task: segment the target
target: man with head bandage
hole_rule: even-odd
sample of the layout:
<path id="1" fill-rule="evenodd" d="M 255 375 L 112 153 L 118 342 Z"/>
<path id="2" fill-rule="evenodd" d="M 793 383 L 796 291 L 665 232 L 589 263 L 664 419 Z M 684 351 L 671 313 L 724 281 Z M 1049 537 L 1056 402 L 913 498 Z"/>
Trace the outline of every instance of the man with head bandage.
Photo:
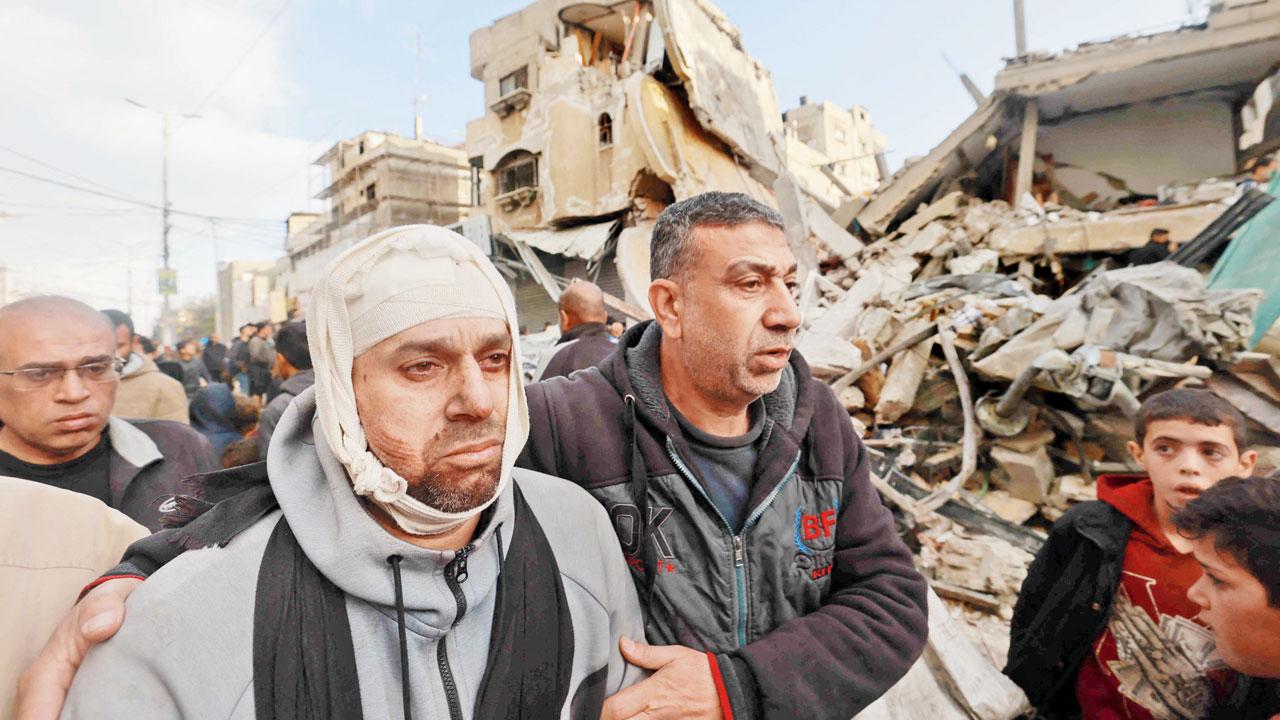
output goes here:
<path id="1" fill-rule="evenodd" d="M 316 385 L 297 397 L 274 432 L 266 463 L 202 477 L 202 499 L 179 498 L 177 513 L 219 498 L 220 487 L 244 488 L 182 529 L 177 544 L 192 549 L 156 572 L 127 602 L 131 621 L 114 638 L 90 651 L 70 690 L 63 717 L 597 718 L 604 698 L 640 678 L 618 654 L 619 638 L 644 634 L 636 594 L 605 511 L 587 492 L 560 479 L 513 467 L 529 432 L 513 298 L 501 276 L 473 244 L 442 227 L 412 226 L 382 232 L 354 246 L 328 265 L 316 287 L 306 320 Z"/>

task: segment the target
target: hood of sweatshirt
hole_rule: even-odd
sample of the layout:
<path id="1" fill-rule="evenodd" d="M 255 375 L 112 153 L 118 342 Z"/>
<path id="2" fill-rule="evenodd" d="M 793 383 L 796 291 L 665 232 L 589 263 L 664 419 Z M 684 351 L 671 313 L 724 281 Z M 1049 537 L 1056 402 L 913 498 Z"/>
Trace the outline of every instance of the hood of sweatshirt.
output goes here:
<path id="1" fill-rule="evenodd" d="M 308 388 L 297 397 L 285 412 L 271 440 L 267 463 L 271 486 L 301 549 L 317 569 L 349 596 L 390 609 L 396 605 L 393 571 L 388 558 L 400 555 L 405 607 L 423 627 L 410 627 L 421 634 L 445 634 L 457 618 L 457 600 L 444 571 L 460 552 L 427 550 L 396 538 L 380 525 L 357 498 L 344 468 L 332 454 L 315 411 L 315 388 Z M 480 524 L 466 554 L 466 579 L 456 585 L 467 599 L 467 608 L 475 607 L 494 591 L 500 566 L 497 536 L 509 539 L 514 512 L 510 485 L 481 517 Z"/>
<path id="2" fill-rule="evenodd" d="M 1161 530 L 1154 506 L 1154 488 L 1150 478 L 1143 475 L 1102 475 L 1097 479 L 1098 498 L 1116 509 L 1132 521 L 1139 537 L 1148 544 L 1163 551 L 1172 551 L 1172 547 Z"/>

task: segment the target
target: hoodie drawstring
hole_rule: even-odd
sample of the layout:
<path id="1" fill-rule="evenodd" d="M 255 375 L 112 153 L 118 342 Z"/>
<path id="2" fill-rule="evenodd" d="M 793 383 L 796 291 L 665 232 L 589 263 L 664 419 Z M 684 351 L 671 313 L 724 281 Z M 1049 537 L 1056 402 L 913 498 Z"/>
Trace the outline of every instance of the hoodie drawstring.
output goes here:
<path id="1" fill-rule="evenodd" d="M 407 635 L 401 571 L 402 556 L 392 555 L 387 558 L 387 562 L 391 565 L 393 574 L 399 638 L 403 711 L 404 720 L 412 720 L 411 698 L 408 657 Z"/>
<path id="2" fill-rule="evenodd" d="M 638 520 L 640 530 L 639 539 L 640 545 L 636 551 L 641 557 L 644 576 L 644 609 L 646 637 L 648 633 L 654 591 L 656 572 L 656 559 L 650 538 L 652 532 L 647 495 L 648 470 L 640 450 L 637 429 L 636 397 L 628 393 L 624 398 L 624 402 L 626 410 L 623 417 L 627 444 L 629 448 L 630 486 L 629 490 L 640 516 Z"/>

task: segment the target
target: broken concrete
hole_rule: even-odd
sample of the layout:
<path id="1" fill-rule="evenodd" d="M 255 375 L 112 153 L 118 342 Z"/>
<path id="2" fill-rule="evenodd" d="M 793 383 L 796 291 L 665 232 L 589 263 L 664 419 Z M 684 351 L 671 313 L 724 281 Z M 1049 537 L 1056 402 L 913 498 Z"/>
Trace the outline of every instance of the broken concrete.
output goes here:
<path id="1" fill-rule="evenodd" d="M 1035 504 L 1042 504 L 1048 501 L 1050 488 L 1055 476 L 1053 464 L 1045 448 L 1041 446 L 1028 452 L 1021 452 L 998 446 L 991 449 L 990 453 L 993 460 L 997 462 L 1007 475 L 1009 484 L 1008 491 L 1012 497 Z"/>

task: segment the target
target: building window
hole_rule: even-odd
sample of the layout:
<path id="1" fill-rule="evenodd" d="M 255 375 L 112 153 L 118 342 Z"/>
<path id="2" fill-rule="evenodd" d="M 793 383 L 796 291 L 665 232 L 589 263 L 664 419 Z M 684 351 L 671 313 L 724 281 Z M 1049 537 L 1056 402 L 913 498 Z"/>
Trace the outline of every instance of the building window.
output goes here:
<path id="1" fill-rule="evenodd" d="M 363 140 L 361 140 L 358 144 L 358 154 L 363 154 L 365 150 L 365 145 Z"/>
<path id="2" fill-rule="evenodd" d="M 520 152 L 512 155 L 497 168 L 499 194 L 504 195 L 523 188 L 537 187 L 537 157 L 527 152 Z"/>
<path id="3" fill-rule="evenodd" d="M 376 191 L 375 184 L 369 184 L 365 189 L 364 193 L 366 202 L 373 202 L 376 198 Z"/>
<path id="4" fill-rule="evenodd" d="M 603 148 L 611 146 L 613 142 L 613 131 L 612 120 L 610 114 L 606 112 L 601 114 L 598 119 L 598 134 L 599 146 Z"/>
<path id="5" fill-rule="evenodd" d="M 528 89 L 528 76 L 527 65 L 501 78 L 499 84 L 499 96 L 504 97 L 513 93 L 519 89 Z"/>
<path id="6" fill-rule="evenodd" d="M 847 134 L 843 128 L 837 128 L 835 131 L 835 138 L 837 142 L 844 143 L 847 139 Z"/>

